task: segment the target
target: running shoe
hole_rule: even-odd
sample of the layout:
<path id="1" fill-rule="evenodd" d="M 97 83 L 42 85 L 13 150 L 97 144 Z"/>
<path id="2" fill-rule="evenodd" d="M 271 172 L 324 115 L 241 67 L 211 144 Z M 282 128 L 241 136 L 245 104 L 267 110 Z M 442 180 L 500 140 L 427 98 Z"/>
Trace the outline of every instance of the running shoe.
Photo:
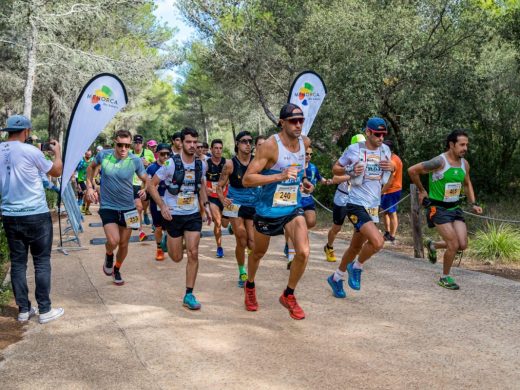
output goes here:
<path id="1" fill-rule="evenodd" d="M 326 260 L 329 262 L 336 262 L 337 260 L 333 248 L 329 248 L 327 244 L 324 247 L 324 251 L 326 256 Z"/>
<path id="2" fill-rule="evenodd" d="M 191 310 L 198 310 L 201 308 L 201 304 L 197 301 L 196 297 L 191 293 L 189 293 L 185 295 L 183 301 L 183 306 L 186 307 Z"/>
<path id="3" fill-rule="evenodd" d="M 237 285 L 240 288 L 244 288 L 245 284 L 245 283 L 247 280 L 247 274 L 245 273 L 239 275 L 239 279 Z"/>
<path id="4" fill-rule="evenodd" d="M 143 221 L 145 225 L 150 225 L 150 219 L 148 214 L 146 213 L 144 213 L 143 217 Z"/>
<path id="5" fill-rule="evenodd" d="M 288 257 L 288 253 L 289 251 L 288 244 L 286 241 L 284 249 L 284 254 L 287 259 Z"/>
<path id="6" fill-rule="evenodd" d="M 288 295 L 286 298 L 283 293 L 279 299 L 279 301 L 282 305 L 283 306 L 289 310 L 289 313 L 292 318 L 297 320 L 301 320 L 305 318 L 305 314 L 301 307 L 298 304 L 294 295 Z"/>
<path id="7" fill-rule="evenodd" d="M 164 232 L 162 237 L 161 244 L 161 249 L 162 249 L 164 253 L 166 253 L 168 252 L 167 243 L 167 234 L 165 233 Z"/>
<path id="8" fill-rule="evenodd" d="M 139 233 L 139 241 L 144 241 L 146 238 L 146 233 L 145 235 L 144 231 L 141 230 Z"/>
<path id="9" fill-rule="evenodd" d="M 253 288 L 247 288 L 246 284 L 244 288 L 245 294 L 245 306 L 247 311 L 257 311 L 258 309 L 258 305 L 256 297 L 256 290 L 253 286 Z"/>
<path id="10" fill-rule="evenodd" d="M 112 276 L 113 272 L 113 255 L 109 257 L 108 255 L 105 255 L 105 260 L 103 266 L 103 272 L 108 276 Z"/>
<path id="11" fill-rule="evenodd" d="M 348 277 L 348 284 L 352 289 L 356 290 L 360 290 L 362 269 L 358 269 L 353 267 L 354 262 L 352 262 L 347 265 Z"/>
<path id="12" fill-rule="evenodd" d="M 219 258 L 220 258 L 224 257 L 224 251 L 222 247 L 218 247 L 216 253 L 216 257 Z"/>
<path id="13" fill-rule="evenodd" d="M 438 285 L 447 289 L 452 290 L 459 290 L 459 287 L 451 276 L 446 276 L 448 277 L 441 277 L 438 282 Z"/>
<path id="14" fill-rule="evenodd" d="M 247 255 L 250 256 L 251 256 L 251 255 L 253 251 L 249 248 L 247 248 L 246 251 Z"/>
<path id="15" fill-rule="evenodd" d="M 116 267 L 114 267 L 112 277 L 113 275 L 113 282 L 114 284 L 119 286 L 124 285 L 124 281 L 121 275 L 120 271 L 121 270 Z"/>
<path id="16" fill-rule="evenodd" d="M 155 259 L 158 261 L 163 261 L 165 258 L 163 250 L 159 248 L 157 248 L 156 253 Z"/>
<path id="17" fill-rule="evenodd" d="M 82 214 L 84 214 L 86 210 L 84 205 L 80 207 L 82 208 L 80 210 Z"/>
<path id="18" fill-rule="evenodd" d="M 384 241 L 392 241 L 390 233 L 387 230 L 383 236 L 384 237 Z"/>
<path id="19" fill-rule="evenodd" d="M 92 215 L 92 213 L 89 209 L 85 209 L 84 214 L 85 215 Z"/>
<path id="20" fill-rule="evenodd" d="M 428 254 L 428 258 L 430 262 L 430 263 L 435 264 L 437 261 L 437 253 L 433 240 L 429 239 L 428 239 L 425 244 Z"/>
<path id="21" fill-rule="evenodd" d="M 333 279 L 334 273 L 327 278 L 327 281 L 331 288 L 334 296 L 337 298 L 346 298 L 346 293 L 344 290 L 343 284 L 343 280 L 341 279 L 337 281 L 334 281 L 334 277 Z"/>

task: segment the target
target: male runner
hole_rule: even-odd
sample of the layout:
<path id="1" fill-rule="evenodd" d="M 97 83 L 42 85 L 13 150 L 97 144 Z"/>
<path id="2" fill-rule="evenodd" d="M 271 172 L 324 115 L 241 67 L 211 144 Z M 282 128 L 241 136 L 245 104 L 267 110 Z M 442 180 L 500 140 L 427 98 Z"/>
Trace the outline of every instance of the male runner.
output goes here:
<path id="1" fill-rule="evenodd" d="M 350 145 L 333 167 L 333 174 L 340 175 L 347 173 L 351 178 L 351 184 L 346 209 L 347 215 L 355 230 L 349 247 L 345 252 L 338 268 L 327 280 L 336 298 L 345 298 L 346 294 L 343 288 L 343 281 L 348 271 L 348 285 L 355 290 L 360 290 L 363 263 L 380 250 L 384 244 L 384 240 L 376 225 L 378 221 L 378 215 L 382 185 L 386 183 L 389 175 L 394 169 L 389 148 L 383 144 L 383 139 L 387 132 L 386 122 L 382 118 L 373 117 L 368 120 L 366 127 L 366 141 Z"/>
<path id="2" fill-rule="evenodd" d="M 439 286 L 452 290 L 458 290 L 459 286 L 449 274 L 454 259 L 457 252 L 467 248 L 467 229 L 460 204 L 460 195 L 463 188 L 469 202 L 475 212 L 481 214 L 483 209 L 476 203 L 475 196 L 469 173 L 470 169 L 469 163 L 463 158 L 468 150 L 469 138 L 467 132 L 462 129 L 456 129 L 449 134 L 446 141 L 446 152 L 430 160 L 419 163 L 409 168 L 408 172 L 411 180 L 417 187 L 419 191 L 419 203 L 426 206 L 428 227 L 435 227 L 443 240 L 439 242 L 429 241 L 426 246 L 430 261 L 434 264 L 437 260 L 436 249 L 445 249 L 443 260 L 443 273 L 438 282 Z M 420 179 L 420 174 L 429 174 L 429 194 L 424 188 Z"/>
<path id="3" fill-rule="evenodd" d="M 139 215 L 139 240 L 142 241 L 146 238 L 146 235 L 142 229 L 142 224 L 150 225 L 150 221 L 147 212 L 149 201 L 145 198 L 141 199 L 138 194 L 140 190 L 144 189 L 144 185 L 137 175 L 134 175 L 133 182 L 135 204 Z M 140 158 L 144 165 L 145 169 L 152 163 L 155 161 L 155 158 L 150 150 L 143 147 L 143 143 L 144 139 L 142 135 L 136 134 L 133 139 L 134 147 L 132 153 Z"/>
<path id="4" fill-rule="evenodd" d="M 255 207 L 257 192 L 257 188 L 246 188 L 243 184 L 243 177 L 252 159 L 252 145 L 253 139 L 251 133 L 247 131 L 243 131 L 238 133 L 235 139 L 235 155 L 231 160 L 227 160 L 221 174 L 217 189 L 217 193 L 221 202 L 224 206 L 223 215 L 229 217 L 236 240 L 235 255 L 239 271 L 238 287 L 243 288 L 245 282 L 247 278 L 247 273 L 245 267 L 245 248 L 254 249 L 254 238 L 253 217 L 255 213 Z M 225 194 L 225 189 L 229 182 L 227 198 Z"/>
<path id="5" fill-rule="evenodd" d="M 104 273 L 108 276 L 112 275 L 114 284 L 123 286 L 124 282 L 120 270 L 128 252 L 128 244 L 132 230 L 139 228 L 139 220 L 134 201 L 133 178 L 135 173 L 145 184 L 148 178 L 141 159 L 135 155 L 130 153 L 132 138 L 131 133 L 127 130 L 120 130 L 115 133 L 114 142 L 114 149 L 105 149 L 98 153 L 93 162 L 87 167 L 87 198 L 92 202 L 98 203 L 98 194 L 94 188 L 94 180 L 101 168 L 100 193 L 100 207 L 99 211 L 107 241 L 105 245 L 106 253 L 103 269 Z M 145 190 L 139 190 L 138 195 L 142 200 L 146 195 Z M 114 252 L 117 247 L 116 261 L 114 266 Z"/>
<path id="6" fill-rule="evenodd" d="M 389 241 L 390 243 L 394 243 L 398 225 L 398 214 L 397 216 L 398 203 L 400 199 L 402 187 L 402 182 L 403 164 L 400 158 L 394 151 L 393 142 L 390 140 L 385 140 L 384 144 L 388 146 L 392 153 L 391 158 L 395 166 L 395 170 L 392 174 L 389 180 L 382 189 L 381 204 L 381 209 L 384 210 L 384 220 L 385 232 L 384 237 L 385 241 Z"/>
<path id="7" fill-rule="evenodd" d="M 313 149 L 309 146 L 306 151 L 305 156 L 305 174 L 315 188 L 318 182 L 321 184 L 326 185 L 332 184 L 332 180 L 326 179 L 322 177 L 316 165 L 310 162 L 313 154 Z M 302 192 L 301 204 L 308 229 L 313 228 L 316 224 L 316 204 L 310 192 L 308 193 Z M 288 259 L 287 269 L 290 269 L 291 263 L 295 253 L 293 244 L 288 235 L 287 231 L 285 231 L 286 246 L 284 251 Z"/>
<path id="8" fill-rule="evenodd" d="M 148 185 L 147 190 L 160 208 L 163 219 L 163 227 L 168 233 L 167 241 L 168 253 L 174 262 L 180 262 L 183 257 L 183 236 L 185 241 L 188 259 L 186 269 L 186 291 L 182 305 L 191 310 L 197 310 L 201 308 L 201 304 L 197 300 L 193 292 L 198 270 L 198 251 L 202 227 L 202 220 L 199 205 L 199 200 L 205 207 L 209 225 L 211 221 L 211 214 L 207 197 L 205 178 L 206 168 L 203 162 L 195 158 L 195 154 L 198 135 L 197 131 L 191 128 L 184 128 L 181 132 L 182 150 L 180 155 L 175 155 L 162 167 L 158 170 Z M 164 200 L 160 197 L 157 187 L 161 181 L 165 181 L 166 189 Z"/>
<path id="9" fill-rule="evenodd" d="M 221 228 L 222 226 L 227 227 L 229 223 L 229 219 L 225 217 L 222 218 L 223 205 L 218 196 L 217 189 L 223 167 L 226 163 L 226 159 L 222 157 L 223 143 L 221 139 L 216 139 L 211 142 L 211 157 L 207 161 L 208 165 L 206 175 L 207 190 L 214 227 L 214 234 L 217 246 L 216 257 L 221 258 L 225 255 L 222 246 L 222 235 Z M 227 185 L 223 191 L 225 197 L 227 194 Z"/>
<path id="10" fill-rule="evenodd" d="M 244 185 L 250 187 L 261 186 L 257 199 L 254 220 L 255 229 L 253 254 L 248 258 L 248 278 L 245 288 L 245 305 L 247 310 L 252 311 L 258 310 L 258 304 L 256 299 L 255 278 L 261 258 L 265 255 L 269 245 L 270 237 L 282 234 L 286 230 L 295 246 L 295 254 L 290 271 L 287 287 L 279 299 L 280 303 L 289 310 L 290 316 L 294 319 L 305 319 L 305 314 L 295 299 L 294 290 L 305 270 L 310 251 L 307 227 L 301 205 L 301 191 L 300 186 L 302 182 L 305 192 L 312 192 L 313 187 L 309 180 L 304 176 L 305 156 L 305 150 L 310 146 L 310 139 L 301 135 L 304 118 L 302 110 L 294 104 L 286 104 L 281 108 L 279 125 L 281 131 L 268 139 L 257 152 L 254 159 L 250 164 L 243 180 Z"/>
<path id="11" fill-rule="evenodd" d="M 329 230 L 328 233 L 327 243 L 324 248 L 325 255 L 328 262 L 336 262 L 336 258 L 333 247 L 334 242 L 337 235 L 339 233 L 347 215 L 346 207 L 348 202 L 348 195 L 350 183 L 350 176 L 344 174 L 340 176 L 333 176 L 332 183 L 338 185 L 335 192 L 333 202 L 333 224 Z M 365 137 L 361 134 L 357 134 L 352 137 L 350 145 L 360 142 L 365 142 Z"/>
<path id="12" fill-rule="evenodd" d="M 181 132 L 177 132 L 173 134 L 171 138 L 172 144 L 171 143 L 172 149 L 172 153 L 173 155 L 181 153 L 182 149 Z"/>
<path id="13" fill-rule="evenodd" d="M 159 208 L 154 200 L 150 198 L 150 210 L 152 217 L 152 222 L 155 229 L 154 233 L 157 247 L 155 259 L 158 261 L 164 261 L 164 253 L 161 244 L 163 237 L 163 231 L 162 227 L 163 223 L 163 219 Z M 149 179 L 151 180 L 155 174 L 167 161 L 171 155 L 171 148 L 169 144 L 165 143 L 161 143 L 156 146 L 157 160 L 146 169 Z M 165 195 L 166 187 L 164 181 L 161 181 L 158 186 L 158 192 L 161 197 Z"/>
<path id="14" fill-rule="evenodd" d="M 78 193 L 78 202 L 81 206 L 81 212 L 87 215 L 92 215 L 89 209 L 90 203 L 85 197 L 86 185 L 86 173 L 88 165 L 91 163 L 92 157 L 92 152 L 89 150 L 87 150 L 78 165 L 76 169 L 78 176 L 77 175 Z"/>
<path id="15" fill-rule="evenodd" d="M 211 157 L 211 154 L 209 152 L 209 147 L 208 143 L 204 141 L 203 143 L 202 141 L 202 154 L 206 156 L 207 157 Z"/>
<path id="16" fill-rule="evenodd" d="M 208 157 L 204 152 L 203 154 L 204 147 L 204 143 L 200 141 L 198 143 L 197 141 L 196 151 L 196 155 L 195 153 L 196 158 L 201 159 L 199 160 L 205 161 L 209 158 Z"/>

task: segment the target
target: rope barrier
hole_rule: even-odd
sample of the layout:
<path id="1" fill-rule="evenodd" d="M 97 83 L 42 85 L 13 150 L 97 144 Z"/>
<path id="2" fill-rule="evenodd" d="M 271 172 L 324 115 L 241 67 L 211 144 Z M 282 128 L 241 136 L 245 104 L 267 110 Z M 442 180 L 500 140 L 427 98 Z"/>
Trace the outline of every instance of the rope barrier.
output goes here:
<path id="1" fill-rule="evenodd" d="M 386 209 L 378 213 L 381 214 L 382 214 L 390 209 L 394 207 L 406 199 L 411 195 L 409 194 L 406 195 L 406 196 L 402 198 L 397 202 Z M 315 202 L 317 203 L 323 208 L 331 213 L 333 213 L 333 211 L 328 208 L 319 201 L 312 195 L 311 195 Z"/>
<path id="2" fill-rule="evenodd" d="M 323 208 L 331 213 L 333 213 L 333 211 L 328 208 L 319 201 L 312 195 L 311 195 L 314 201 L 317 203 Z"/>
<path id="3" fill-rule="evenodd" d="M 489 220 L 501 222 L 511 223 L 516 224 L 520 224 L 520 221 L 497 218 L 485 216 L 469 212 L 463 210 L 463 213 L 479 218 Z"/>

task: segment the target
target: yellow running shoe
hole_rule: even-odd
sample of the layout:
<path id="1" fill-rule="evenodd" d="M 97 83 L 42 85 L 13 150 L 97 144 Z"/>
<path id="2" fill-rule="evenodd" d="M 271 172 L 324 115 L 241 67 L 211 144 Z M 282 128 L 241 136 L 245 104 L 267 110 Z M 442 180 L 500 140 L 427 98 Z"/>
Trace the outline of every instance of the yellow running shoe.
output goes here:
<path id="1" fill-rule="evenodd" d="M 326 260 L 329 262 L 336 262 L 337 260 L 333 248 L 329 248 L 327 244 L 324 247 L 324 251 L 326 256 Z"/>

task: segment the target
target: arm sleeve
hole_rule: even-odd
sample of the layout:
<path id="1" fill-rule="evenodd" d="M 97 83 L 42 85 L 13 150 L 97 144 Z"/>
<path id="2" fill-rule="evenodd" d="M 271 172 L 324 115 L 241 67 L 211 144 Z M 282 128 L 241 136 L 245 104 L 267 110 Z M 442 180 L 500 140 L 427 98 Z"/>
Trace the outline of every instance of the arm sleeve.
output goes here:
<path id="1" fill-rule="evenodd" d="M 347 166 L 358 162 L 359 158 L 359 151 L 358 153 L 359 148 L 357 144 L 353 144 L 355 145 L 350 145 L 343 153 L 341 157 L 339 158 L 339 162 L 342 166 L 347 167 Z"/>

